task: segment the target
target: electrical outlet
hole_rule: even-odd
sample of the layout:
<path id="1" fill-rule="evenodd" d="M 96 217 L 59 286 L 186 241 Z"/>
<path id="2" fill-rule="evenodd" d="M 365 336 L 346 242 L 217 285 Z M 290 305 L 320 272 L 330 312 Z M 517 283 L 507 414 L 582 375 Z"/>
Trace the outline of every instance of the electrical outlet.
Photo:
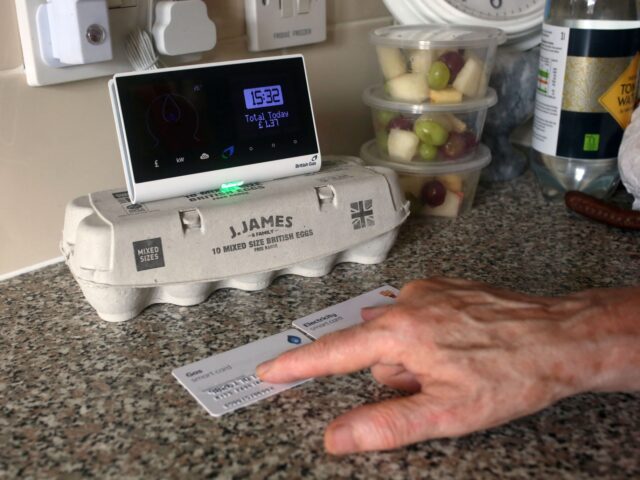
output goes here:
<path id="1" fill-rule="evenodd" d="M 249 51 L 259 51 L 284 48 L 295 46 L 321 42 L 326 40 L 326 0 L 245 0 L 245 11 L 249 45 Z"/>
<path id="2" fill-rule="evenodd" d="M 112 49 L 112 60 L 68 66 L 45 60 L 49 57 L 42 50 L 38 31 L 37 14 L 39 7 L 47 3 L 47 0 L 15 0 L 27 82 L 30 86 L 39 86 L 62 83 L 103 76 L 108 76 L 118 73 L 133 70 L 126 56 L 126 40 L 129 33 L 137 28 L 149 29 L 153 0 L 107 0 L 110 27 L 109 31 Z"/>

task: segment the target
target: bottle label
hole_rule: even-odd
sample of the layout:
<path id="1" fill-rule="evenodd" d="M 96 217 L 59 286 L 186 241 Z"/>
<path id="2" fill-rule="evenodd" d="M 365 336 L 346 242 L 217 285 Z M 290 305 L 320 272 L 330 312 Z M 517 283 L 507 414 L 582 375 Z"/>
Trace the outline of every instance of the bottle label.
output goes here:
<path id="1" fill-rule="evenodd" d="M 636 98 L 637 71 L 640 60 L 640 28 L 607 30 L 563 27 L 545 24 L 543 29 L 533 136 L 533 148 L 546 155 L 585 159 L 601 159 L 617 157 L 624 130 L 630 122 Z"/>

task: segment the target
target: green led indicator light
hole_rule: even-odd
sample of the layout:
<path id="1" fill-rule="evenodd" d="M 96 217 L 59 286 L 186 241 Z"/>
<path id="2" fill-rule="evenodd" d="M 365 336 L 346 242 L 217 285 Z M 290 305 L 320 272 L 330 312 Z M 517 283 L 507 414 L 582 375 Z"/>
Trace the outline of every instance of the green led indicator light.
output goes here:
<path id="1" fill-rule="evenodd" d="M 220 187 L 220 192 L 224 194 L 233 193 L 239 190 L 240 188 L 244 183 L 244 181 L 234 181 L 236 182 L 231 182 L 224 184 Z"/>

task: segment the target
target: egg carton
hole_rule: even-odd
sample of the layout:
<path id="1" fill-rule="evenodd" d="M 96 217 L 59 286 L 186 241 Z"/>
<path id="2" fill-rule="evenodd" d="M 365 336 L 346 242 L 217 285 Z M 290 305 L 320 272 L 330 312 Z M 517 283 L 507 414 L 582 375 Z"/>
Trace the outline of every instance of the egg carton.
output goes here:
<path id="1" fill-rule="evenodd" d="M 268 182 L 246 185 L 231 191 L 212 191 L 155 202 L 132 204 L 125 190 L 102 191 L 77 198 L 67 205 L 61 248 L 65 261 L 88 301 L 102 319 L 113 323 L 132 319 L 150 305 L 161 302 L 190 307 L 203 302 L 217 289 L 230 288 L 252 291 L 264 289 L 279 275 L 293 274 L 308 277 L 319 277 L 328 274 L 336 264 L 343 262 L 374 264 L 384 261 L 397 236 L 398 230 L 409 214 L 409 207 L 393 170 L 381 167 L 364 167 L 351 157 L 337 157 L 322 161 L 327 165 L 321 172 Z"/>

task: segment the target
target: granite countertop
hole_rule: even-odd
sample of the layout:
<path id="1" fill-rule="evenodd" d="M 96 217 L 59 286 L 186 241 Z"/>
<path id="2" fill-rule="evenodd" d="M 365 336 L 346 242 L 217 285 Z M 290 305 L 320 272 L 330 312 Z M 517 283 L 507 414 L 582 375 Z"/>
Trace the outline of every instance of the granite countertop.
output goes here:
<path id="1" fill-rule="evenodd" d="M 85 300 L 65 265 L 58 265 L 0 283 L 0 397 L 0 477 L 123 477 L 318 478 L 352 477 L 359 478 L 640 478 L 640 394 L 587 394 L 568 399 L 537 414 L 491 430 L 457 439 L 426 442 L 396 451 L 337 457 L 325 455 L 322 445 L 323 428 L 333 417 L 359 404 L 392 397 L 395 393 L 374 383 L 368 372 L 317 380 L 216 420 L 208 415 L 171 375 L 172 369 L 289 328 L 290 321 L 387 283 L 398 286 L 413 278 L 441 275 L 467 277 L 530 293 L 554 295 L 586 288 L 636 284 L 640 271 L 640 234 L 620 231 L 569 215 L 561 204 L 545 204 L 530 173 L 514 181 L 480 189 L 473 211 L 454 222 L 409 220 L 385 263 L 374 266 L 342 264 L 325 278 L 280 277 L 266 290 L 254 293 L 221 289 L 198 307 L 152 306 L 136 319 L 118 325 L 101 321 Z"/>

